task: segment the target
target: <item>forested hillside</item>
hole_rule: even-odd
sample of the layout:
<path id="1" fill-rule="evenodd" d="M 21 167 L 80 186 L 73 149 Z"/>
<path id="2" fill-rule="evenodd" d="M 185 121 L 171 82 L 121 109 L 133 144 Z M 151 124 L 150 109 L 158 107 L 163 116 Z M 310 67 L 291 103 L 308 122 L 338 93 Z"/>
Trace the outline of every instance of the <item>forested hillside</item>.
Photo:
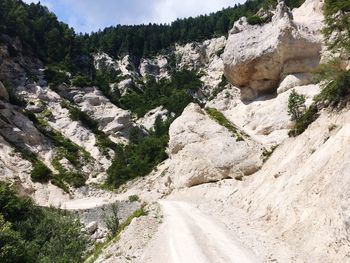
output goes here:
<path id="1" fill-rule="evenodd" d="M 166 48 L 170 47 L 175 43 L 184 43 L 202 40 L 225 35 L 232 26 L 234 21 L 243 16 L 252 16 L 262 7 L 266 9 L 276 4 L 277 0 L 249 0 L 245 3 L 207 15 L 203 15 L 193 18 L 179 19 L 168 25 L 155 24 L 130 26 L 126 25 L 117 25 L 92 34 L 78 34 L 66 24 L 58 21 L 57 16 L 40 4 L 26 4 L 20 0 L 1 0 L 0 5 L 0 32 L 13 36 L 20 36 L 21 40 L 29 45 L 38 57 L 48 64 L 59 64 L 74 73 L 87 67 L 89 63 L 88 53 L 101 50 L 114 57 L 127 53 L 131 54 L 137 59 L 155 54 Z M 304 1 L 298 0 L 287 0 L 287 4 L 292 7 L 298 6 Z"/>

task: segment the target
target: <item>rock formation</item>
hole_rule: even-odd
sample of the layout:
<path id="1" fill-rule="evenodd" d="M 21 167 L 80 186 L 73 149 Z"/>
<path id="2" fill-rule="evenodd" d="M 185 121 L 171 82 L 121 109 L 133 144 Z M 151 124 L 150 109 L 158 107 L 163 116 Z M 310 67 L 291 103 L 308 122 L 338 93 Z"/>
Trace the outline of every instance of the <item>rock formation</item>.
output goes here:
<path id="1" fill-rule="evenodd" d="M 293 16 L 290 10 L 285 6 L 284 2 L 280 2 L 272 19 L 272 22 L 261 26 L 249 26 L 242 19 L 234 28 L 230 35 L 223 55 L 225 75 L 230 82 L 241 89 L 243 99 L 248 100 L 252 100 L 261 94 L 274 93 L 277 89 L 279 83 L 288 75 L 308 73 L 314 67 L 319 63 L 321 57 L 320 53 L 322 46 L 322 40 L 318 32 L 314 28 L 310 28 L 306 25 L 293 20 Z"/>
<path id="2" fill-rule="evenodd" d="M 218 181 L 227 178 L 241 178 L 246 175 L 250 175 L 258 170 L 262 163 L 261 156 L 262 150 L 260 145 L 247 137 L 240 141 L 228 130 L 213 120 L 197 105 L 191 104 L 185 110 L 181 117 L 174 121 L 170 128 L 169 134 L 170 138 L 169 144 L 170 164 L 168 172 L 171 177 L 175 187 L 189 187 L 205 183 Z"/>

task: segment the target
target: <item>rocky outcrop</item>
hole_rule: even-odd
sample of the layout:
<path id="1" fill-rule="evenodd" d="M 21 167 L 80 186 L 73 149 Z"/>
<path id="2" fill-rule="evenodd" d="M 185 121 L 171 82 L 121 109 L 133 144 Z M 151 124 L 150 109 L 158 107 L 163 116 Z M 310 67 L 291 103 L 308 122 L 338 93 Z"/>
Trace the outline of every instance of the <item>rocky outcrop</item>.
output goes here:
<path id="1" fill-rule="evenodd" d="M 152 110 L 145 114 L 146 115 L 136 121 L 137 124 L 143 127 L 148 130 L 151 130 L 154 126 L 155 122 L 159 115 L 162 121 L 166 121 L 167 119 L 168 110 L 166 109 L 162 106 L 161 106 Z"/>
<path id="2" fill-rule="evenodd" d="M 219 93 L 215 99 L 207 103 L 207 107 L 213 107 L 222 110 L 226 117 L 237 125 L 253 138 L 266 146 L 279 144 L 288 137 L 288 131 L 293 125 L 288 114 L 288 101 L 290 93 L 294 89 L 297 93 L 302 94 L 306 97 L 306 106 L 310 106 L 313 101 L 314 96 L 318 94 L 320 90 L 319 85 L 310 84 L 312 85 L 298 86 L 294 86 L 290 89 L 275 96 L 266 96 L 262 97 L 258 100 L 253 101 L 249 103 L 242 102 L 240 96 L 240 92 L 238 88 L 227 89 Z"/>
<path id="3" fill-rule="evenodd" d="M 188 187 L 200 184 L 221 180 L 225 178 L 241 178 L 246 175 L 252 174 L 258 170 L 262 163 L 260 158 L 261 152 L 261 146 L 248 138 L 240 141 L 228 130 L 211 119 L 198 105 L 190 104 L 184 111 L 182 115 L 171 125 L 169 133 L 170 137 L 169 145 L 170 163 L 167 173 L 172 177 L 172 182 L 175 187 Z"/>
<path id="4" fill-rule="evenodd" d="M 169 72 L 168 74 L 169 67 L 167 58 L 163 56 L 157 56 L 156 58 L 152 59 L 143 59 L 140 64 L 139 69 L 140 73 L 142 77 L 147 77 L 145 76 L 150 75 L 157 78 L 168 78 L 169 76 Z"/>
<path id="5" fill-rule="evenodd" d="M 125 142 L 126 138 L 125 137 L 129 129 L 132 125 L 131 112 L 119 108 L 112 103 L 103 94 L 97 87 L 86 87 L 82 88 L 76 87 L 68 87 L 65 85 L 61 85 L 58 89 L 61 96 L 68 99 L 73 102 L 84 112 L 85 112 L 98 122 L 99 126 L 99 129 L 106 133 L 113 141 L 118 142 Z"/>
<path id="6" fill-rule="evenodd" d="M 221 82 L 223 73 L 224 65 L 221 56 L 226 44 L 226 37 L 221 37 L 219 38 L 215 38 L 199 43 L 196 42 L 187 44 L 183 46 L 178 45 L 176 46 L 175 55 L 177 59 L 177 68 L 182 69 L 194 70 L 199 71 L 202 75 L 201 79 L 204 84 L 201 90 L 208 98 L 218 86 Z"/>
<path id="7" fill-rule="evenodd" d="M 44 160 L 48 160 L 51 158 L 52 150 L 52 146 L 47 138 L 40 133 L 29 119 L 22 113 L 18 111 L 16 107 L 8 103 L 2 102 L 0 100 L 0 135 L 9 142 L 13 145 L 20 148 L 25 151 L 34 153 L 42 159 Z"/>
<path id="8" fill-rule="evenodd" d="M 266 24 L 262 26 L 251 26 L 246 24 L 243 20 L 236 24 L 230 35 L 223 55 L 225 75 L 230 82 L 242 90 L 242 99 L 251 100 L 262 94 L 275 92 L 280 82 L 287 76 L 293 74 L 307 73 L 320 62 L 320 53 L 322 46 L 322 40 L 318 31 L 315 27 L 310 27 L 301 20 L 294 21 L 291 11 L 287 8 L 283 2 L 279 2 L 277 9 L 271 23 Z"/>
<path id="9" fill-rule="evenodd" d="M 22 43 L 19 38 L 13 38 L 9 36 L 4 34 L 0 34 L 0 81 L 8 83 L 12 86 L 22 85 L 35 75 L 39 74 L 40 70 L 43 66 L 42 62 L 34 55 L 31 49 L 28 45 Z"/>

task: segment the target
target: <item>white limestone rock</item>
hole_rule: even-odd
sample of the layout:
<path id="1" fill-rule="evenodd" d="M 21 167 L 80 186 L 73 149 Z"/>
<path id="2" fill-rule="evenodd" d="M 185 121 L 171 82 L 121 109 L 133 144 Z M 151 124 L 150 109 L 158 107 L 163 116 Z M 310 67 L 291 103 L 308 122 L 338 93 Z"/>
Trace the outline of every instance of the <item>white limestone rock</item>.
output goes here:
<path id="1" fill-rule="evenodd" d="M 172 183 L 175 188 L 188 187 L 205 183 L 221 180 L 225 178 L 241 178 L 246 175 L 250 175 L 258 170 L 262 163 L 260 158 L 261 152 L 261 148 L 259 144 L 246 138 L 242 141 L 238 141 L 236 137 L 224 127 L 218 124 L 207 115 L 202 110 L 197 104 L 190 104 L 184 111 L 182 115 L 171 125 L 169 133 L 170 137 L 169 146 L 170 162 L 168 172 L 172 179 Z"/>
<path id="2" fill-rule="evenodd" d="M 145 128 L 148 130 L 151 130 L 154 126 L 156 120 L 159 115 L 163 121 L 166 121 L 167 119 L 168 110 L 163 107 L 164 106 L 160 106 L 152 110 L 145 114 L 145 116 L 139 119 L 138 119 L 136 123 Z"/>
<path id="3" fill-rule="evenodd" d="M 287 75 L 299 73 L 307 73 L 320 62 L 320 54 L 322 46 L 322 38 L 318 28 L 311 26 L 310 27 L 300 19 L 293 21 L 293 15 L 282 1 L 280 2 L 272 19 L 272 22 L 261 26 L 258 25 L 245 27 L 241 30 L 236 31 L 229 36 L 223 57 L 225 75 L 232 84 L 242 89 L 251 89 L 248 93 L 243 91 L 243 99 L 252 100 L 261 94 L 275 92 L 281 79 Z"/>

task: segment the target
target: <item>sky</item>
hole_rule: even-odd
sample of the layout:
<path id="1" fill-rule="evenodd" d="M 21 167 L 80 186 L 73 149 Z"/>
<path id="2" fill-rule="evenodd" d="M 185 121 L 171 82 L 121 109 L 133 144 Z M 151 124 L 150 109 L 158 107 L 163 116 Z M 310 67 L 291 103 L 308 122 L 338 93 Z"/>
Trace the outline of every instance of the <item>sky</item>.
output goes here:
<path id="1" fill-rule="evenodd" d="M 97 31 L 106 27 L 119 24 L 129 24 L 168 23 L 180 18 L 199 15 L 217 11 L 229 6 L 233 6 L 237 3 L 243 3 L 245 0 L 40 0 L 41 3 L 47 7 L 58 16 L 59 20 L 68 24 L 78 32 L 88 33 L 93 31 Z M 29 3 L 33 2 L 37 3 L 39 0 L 23 0 L 24 2 Z"/>

